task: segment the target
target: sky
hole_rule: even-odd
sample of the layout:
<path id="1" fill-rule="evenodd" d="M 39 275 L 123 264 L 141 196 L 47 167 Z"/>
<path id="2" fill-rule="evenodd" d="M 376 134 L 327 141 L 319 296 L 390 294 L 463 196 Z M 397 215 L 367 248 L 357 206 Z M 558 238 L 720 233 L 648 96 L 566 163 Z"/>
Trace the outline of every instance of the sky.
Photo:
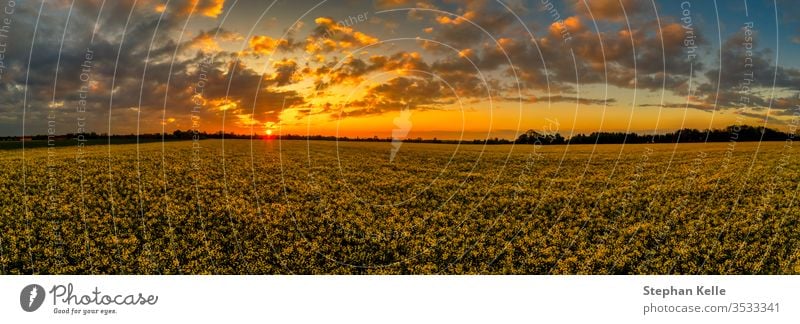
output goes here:
<path id="1" fill-rule="evenodd" d="M 568 135 L 598 131 L 661 133 L 683 128 L 708 129 L 743 123 L 794 132 L 800 116 L 800 9 L 790 1 L 745 0 L 737 1 L 554 0 L 416 1 L 394 0 L 355 1 L 155 0 L 78 0 L 18 1 L 0 0 L 0 136 L 93 132 L 119 134 L 171 132 L 175 129 L 246 134 L 298 134 L 388 138 L 402 124 L 404 136 L 447 139 L 512 138 L 529 129 Z"/>

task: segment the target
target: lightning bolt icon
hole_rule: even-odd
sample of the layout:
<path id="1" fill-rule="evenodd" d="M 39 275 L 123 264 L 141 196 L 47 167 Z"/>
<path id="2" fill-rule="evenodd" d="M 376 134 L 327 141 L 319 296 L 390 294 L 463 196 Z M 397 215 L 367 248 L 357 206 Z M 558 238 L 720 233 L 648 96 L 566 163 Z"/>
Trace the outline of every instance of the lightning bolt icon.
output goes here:
<path id="1" fill-rule="evenodd" d="M 31 307 L 38 294 L 38 291 L 36 286 L 31 287 L 31 288 L 29 300 L 29 307 Z"/>

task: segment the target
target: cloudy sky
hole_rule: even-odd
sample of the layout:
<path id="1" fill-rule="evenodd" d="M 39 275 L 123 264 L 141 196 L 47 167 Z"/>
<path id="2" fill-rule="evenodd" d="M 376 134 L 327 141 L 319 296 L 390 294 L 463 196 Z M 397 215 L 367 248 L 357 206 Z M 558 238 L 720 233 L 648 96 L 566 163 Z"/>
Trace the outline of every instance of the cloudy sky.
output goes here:
<path id="1" fill-rule="evenodd" d="M 0 1 L 0 136 L 86 132 L 125 134 L 194 129 L 249 134 L 279 133 L 390 137 L 401 110 L 410 109 L 410 137 L 468 138 L 511 137 L 527 129 L 557 131 L 565 135 L 598 131 L 664 132 L 686 127 L 702 129 L 738 124 L 763 125 L 786 130 L 797 121 L 800 80 L 800 9 L 790 1 L 744 0 L 740 1 L 548 0 L 425 1 L 383 0 L 368 1 L 256 0 L 80 0 Z"/>

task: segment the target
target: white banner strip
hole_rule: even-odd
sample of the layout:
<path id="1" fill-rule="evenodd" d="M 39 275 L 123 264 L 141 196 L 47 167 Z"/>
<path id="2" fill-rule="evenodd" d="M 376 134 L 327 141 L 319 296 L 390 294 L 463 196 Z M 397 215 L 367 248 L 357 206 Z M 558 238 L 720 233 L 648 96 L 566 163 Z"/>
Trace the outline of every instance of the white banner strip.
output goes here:
<path id="1" fill-rule="evenodd" d="M 566 323 L 612 322 L 619 323 L 696 323 L 796 323 L 800 315 L 800 277 L 792 276 L 1 276 L 0 281 L 0 307 L 4 323 L 222 323 L 254 322 L 265 323 L 523 323 L 555 322 Z"/>

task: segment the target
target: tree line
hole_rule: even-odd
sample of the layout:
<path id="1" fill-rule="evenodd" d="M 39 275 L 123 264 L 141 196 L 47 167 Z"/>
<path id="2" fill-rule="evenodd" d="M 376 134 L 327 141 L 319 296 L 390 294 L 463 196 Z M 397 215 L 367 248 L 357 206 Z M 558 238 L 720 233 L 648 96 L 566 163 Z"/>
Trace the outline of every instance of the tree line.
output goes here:
<path id="1" fill-rule="evenodd" d="M 547 145 L 570 144 L 606 144 L 671 143 L 725 142 L 732 141 L 742 142 L 753 141 L 783 141 L 790 138 L 790 134 L 766 127 L 743 125 L 734 125 L 719 129 L 700 130 L 687 128 L 663 134 L 645 134 L 618 132 L 593 132 L 589 134 L 579 134 L 569 137 L 565 137 L 559 133 L 542 133 L 529 129 L 513 140 L 496 137 L 492 138 L 468 140 L 452 140 L 433 138 L 427 139 L 419 137 L 402 139 L 403 142 L 414 143 L 480 144 L 536 144 Z M 55 136 L 55 140 L 80 140 L 99 144 L 108 142 L 121 143 L 181 140 L 226 139 L 264 139 L 375 142 L 392 142 L 393 138 L 371 137 L 343 137 L 320 135 L 308 135 L 288 134 L 274 135 L 240 134 L 229 132 L 206 132 L 176 130 L 170 133 L 123 134 L 108 135 L 104 133 L 67 134 Z M 24 140 L 41 141 L 48 141 L 48 135 L 25 136 Z M 0 137 L 0 141 L 11 142 L 20 142 L 24 138 L 17 136 Z"/>
<path id="2" fill-rule="evenodd" d="M 530 129 L 522 134 L 514 141 L 518 144 L 598 144 L 620 144 L 625 143 L 629 144 L 646 143 L 691 143 L 714 142 L 724 142 L 735 141 L 739 142 L 758 141 L 783 141 L 790 138 L 790 134 L 773 129 L 759 126 L 739 125 L 734 125 L 719 129 L 700 130 L 687 128 L 663 134 L 644 134 L 617 132 L 593 132 L 589 134 L 580 134 L 567 138 L 559 134 L 542 134 Z"/>

